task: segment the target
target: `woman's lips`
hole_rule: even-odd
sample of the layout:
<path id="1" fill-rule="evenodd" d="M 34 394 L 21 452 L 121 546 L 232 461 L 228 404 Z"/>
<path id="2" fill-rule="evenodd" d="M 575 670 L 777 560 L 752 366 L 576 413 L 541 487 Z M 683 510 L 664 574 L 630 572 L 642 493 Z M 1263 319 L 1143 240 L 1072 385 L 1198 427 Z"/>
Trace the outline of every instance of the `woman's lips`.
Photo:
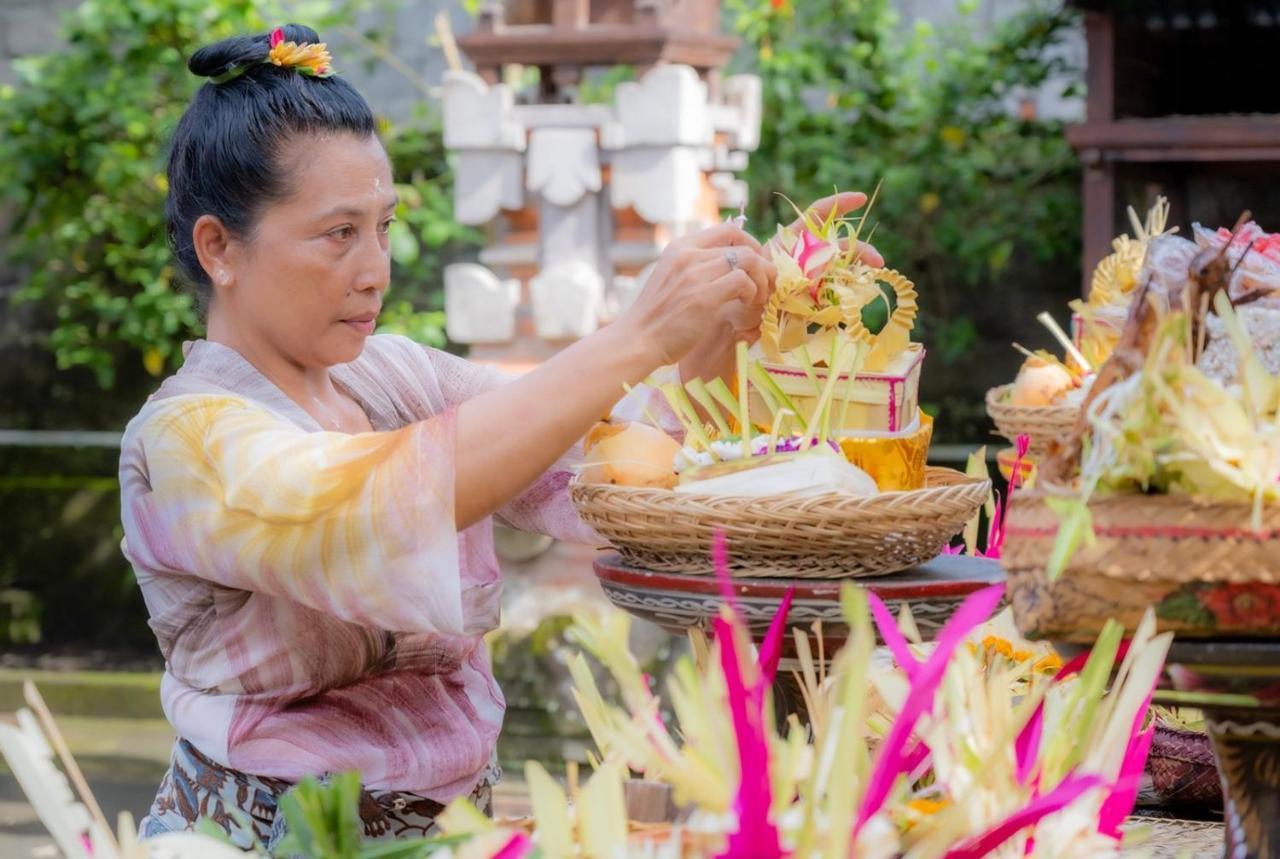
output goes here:
<path id="1" fill-rule="evenodd" d="M 372 334 L 376 326 L 377 313 L 370 313 L 342 320 L 346 324 L 358 332 L 367 335 Z"/>

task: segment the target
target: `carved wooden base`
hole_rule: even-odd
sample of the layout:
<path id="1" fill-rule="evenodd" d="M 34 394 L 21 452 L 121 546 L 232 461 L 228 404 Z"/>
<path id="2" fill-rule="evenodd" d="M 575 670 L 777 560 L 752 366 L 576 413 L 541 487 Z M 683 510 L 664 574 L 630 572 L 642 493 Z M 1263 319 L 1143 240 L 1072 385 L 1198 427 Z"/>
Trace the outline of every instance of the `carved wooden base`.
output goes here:
<path id="1" fill-rule="evenodd" d="M 735 583 L 737 599 L 753 638 L 761 642 L 788 588 L 797 588 L 787 625 L 811 634 L 814 623 L 822 623 L 822 652 L 829 660 L 843 644 L 848 633 L 838 597 L 845 580 L 880 597 L 895 616 L 903 604 L 909 604 L 922 638 L 931 641 L 968 594 L 1003 580 L 1001 568 L 993 561 L 965 556 L 942 556 L 918 567 L 890 575 L 846 580 L 805 578 L 795 579 L 736 578 Z M 719 586 L 714 576 L 650 572 L 626 565 L 617 554 L 606 554 L 594 561 L 594 569 L 607 596 L 618 608 L 680 636 L 693 627 L 708 631 L 722 604 Z M 792 713 L 807 722 L 803 696 L 792 674 L 796 666 L 793 636 L 784 637 L 782 662 L 774 686 L 774 710 L 780 727 Z"/>
<path id="2" fill-rule="evenodd" d="M 1230 859 L 1269 859 L 1280 856 L 1280 642 L 1176 642 L 1169 656 L 1169 672 L 1176 686 L 1183 691 L 1237 696 L 1235 700 L 1203 705 L 1223 785 L 1225 818 L 1225 858 Z"/>
<path id="3" fill-rule="evenodd" d="M 1226 851 L 1227 859 L 1261 859 L 1280 856 L 1280 710 L 1272 710 L 1265 714 L 1252 711 L 1207 709 L 1209 731 L 1218 761 L 1224 792 Z"/>

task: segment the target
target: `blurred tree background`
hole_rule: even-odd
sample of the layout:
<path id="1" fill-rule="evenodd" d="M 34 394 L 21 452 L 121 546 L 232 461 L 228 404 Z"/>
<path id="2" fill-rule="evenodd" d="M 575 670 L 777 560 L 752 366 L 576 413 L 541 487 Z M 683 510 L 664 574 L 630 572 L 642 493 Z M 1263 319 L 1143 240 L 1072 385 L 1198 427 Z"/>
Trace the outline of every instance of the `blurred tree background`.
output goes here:
<path id="1" fill-rule="evenodd" d="M 180 363 L 180 344 L 199 332 L 191 301 L 175 278 L 162 230 L 165 143 L 198 80 L 185 71 L 186 56 L 198 46 L 234 33 L 261 31 L 281 20 L 306 21 L 324 35 L 343 34 L 342 64 L 392 69 L 416 111 L 382 125 L 403 202 L 392 240 L 395 269 L 383 327 L 444 345 L 441 286 L 443 265 L 471 254 L 481 237 L 453 221 L 451 175 L 429 86 L 390 51 L 387 27 L 367 27 L 369 7 L 401 10 L 409 0 L 86 0 L 63 19 L 62 50 L 13 62 L 16 83 L 0 86 L 0 263 L 18 282 L 0 343 L 0 428 L 119 430 L 161 378 Z M 940 417 L 938 441 L 980 443 L 988 431 L 980 400 L 985 387 L 1011 379 L 1018 362 L 1008 342 L 1043 343 L 1031 320 L 1040 309 L 1060 309 L 1078 285 L 1079 175 L 1058 121 L 1036 117 L 1026 107 L 1029 95 L 1049 85 L 1076 88 L 1079 76 L 1058 48 L 1075 23 L 1057 2 L 1033 0 L 994 27 L 978 27 L 961 1 L 958 22 L 942 30 L 900 22 L 889 0 L 726 0 L 726 26 L 744 39 L 737 65 L 764 79 L 763 144 L 750 160 L 750 224 L 759 234 L 790 213 L 779 192 L 799 202 L 841 189 L 878 189 L 872 239 L 920 288 L 922 316 L 916 336 L 931 348 L 923 398 Z M 0 643 L 154 648 L 137 588 L 121 555 L 114 449 L 0 448 Z M 591 101 L 609 101 L 609 92 L 592 90 Z"/>

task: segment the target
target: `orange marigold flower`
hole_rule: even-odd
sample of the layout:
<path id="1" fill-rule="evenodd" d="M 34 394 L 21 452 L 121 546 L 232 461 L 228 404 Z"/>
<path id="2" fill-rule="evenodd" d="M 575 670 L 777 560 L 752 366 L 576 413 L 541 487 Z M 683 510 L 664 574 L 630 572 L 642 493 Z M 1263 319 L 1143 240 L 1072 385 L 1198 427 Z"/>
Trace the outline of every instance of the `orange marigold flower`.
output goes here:
<path id="1" fill-rule="evenodd" d="M 1050 653 L 1039 660 L 1033 665 L 1033 670 L 1045 672 L 1055 672 L 1062 668 L 1063 663 L 1061 658 L 1055 653 Z"/>
<path id="2" fill-rule="evenodd" d="M 983 640 L 983 645 L 986 650 L 994 652 L 1009 658 L 1013 658 L 1013 648 L 1011 642 L 998 636 L 992 635 L 988 635 Z"/>
<path id="3" fill-rule="evenodd" d="M 275 65 L 285 68 L 293 68 L 304 74 L 323 77 L 328 74 L 331 61 L 331 56 L 325 43 L 309 43 L 299 44 L 289 41 L 280 41 L 272 46 L 268 55 L 268 61 Z"/>
<path id="4" fill-rule="evenodd" d="M 949 804 L 943 800 L 937 800 L 926 798 L 917 798 L 909 801 L 907 806 L 912 810 L 923 815 L 931 815 L 936 813 L 946 807 Z"/>

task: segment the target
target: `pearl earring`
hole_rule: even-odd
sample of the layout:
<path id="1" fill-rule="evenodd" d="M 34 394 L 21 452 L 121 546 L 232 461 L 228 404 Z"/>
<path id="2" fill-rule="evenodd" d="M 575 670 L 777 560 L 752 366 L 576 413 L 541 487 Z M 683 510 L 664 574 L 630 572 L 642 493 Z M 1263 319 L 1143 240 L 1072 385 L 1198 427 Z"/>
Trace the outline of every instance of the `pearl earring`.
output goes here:
<path id="1" fill-rule="evenodd" d="M 219 271 L 218 277 L 219 283 L 225 285 L 228 281 L 228 275 L 226 271 Z"/>

